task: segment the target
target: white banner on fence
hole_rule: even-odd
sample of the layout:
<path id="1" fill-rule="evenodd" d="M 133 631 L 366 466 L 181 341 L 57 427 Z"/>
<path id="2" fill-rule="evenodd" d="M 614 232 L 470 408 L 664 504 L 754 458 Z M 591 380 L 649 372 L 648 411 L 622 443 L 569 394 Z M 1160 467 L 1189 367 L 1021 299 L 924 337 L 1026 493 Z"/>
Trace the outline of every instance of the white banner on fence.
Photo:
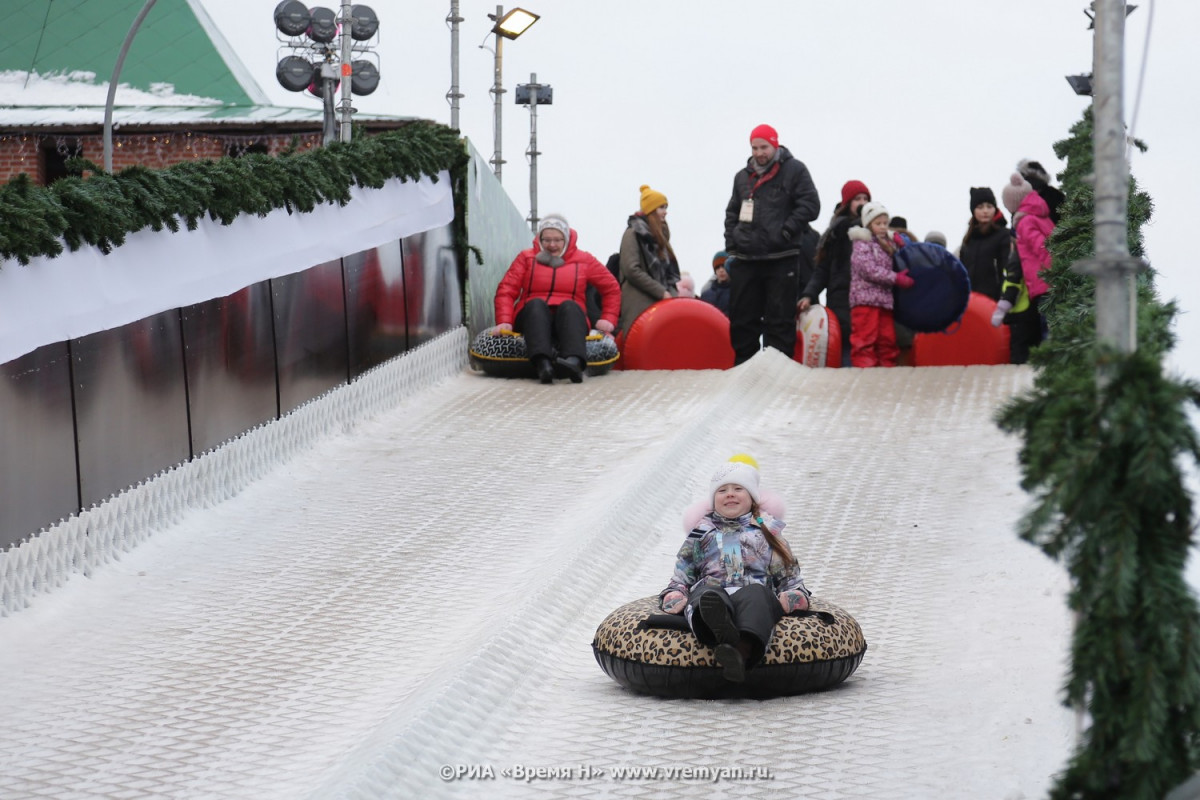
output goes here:
<path id="1" fill-rule="evenodd" d="M 277 210 L 263 217 L 242 215 L 226 227 L 205 217 L 193 232 L 182 226 L 178 232 L 143 230 L 130 235 L 124 244 L 105 255 L 91 245 L 55 258 L 38 258 L 23 266 L 12 260 L 0 260 L 0 365 L 45 345 L 113 328 L 165 311 L 225 296 L 266 279 L 288 275 L 322 263 L 448 224 L 454 215 L 450 175 L 443 170 L 436 183 L 428 176 L 416 181 L 391 180 L 380 189 L 351 189 L 352 200 L 345 206 L 326 204 L 307 214 Z"/>

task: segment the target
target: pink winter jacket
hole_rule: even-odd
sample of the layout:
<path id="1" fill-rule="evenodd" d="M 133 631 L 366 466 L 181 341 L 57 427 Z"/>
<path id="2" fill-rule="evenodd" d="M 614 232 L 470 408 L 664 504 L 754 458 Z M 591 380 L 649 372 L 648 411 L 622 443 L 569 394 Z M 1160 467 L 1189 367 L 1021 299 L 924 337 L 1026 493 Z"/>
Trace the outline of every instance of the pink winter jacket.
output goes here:
<path id="1" fill-rule="evenodd" d="M 1049 209 L 1044 199 L 1035 192 L 1031 192 L 1022 200 L 1014 217 L 1014 228 L 1016 235 L 1016 243 L 1029 296 L 1033 298 L 1045 294 L 1049 288 L 1047 283 L 1040 276 L 1041 271 L 1051 265 L 1051 257 L 1046 246 L 1046 240 L 1055 227 L 1049 216 Z"/>
<path id="2" fill-rule="evenodd" d="M 848 233 L 852 243 L 850 266 L 851 277 L 849 295 L 849 306 L 869 306 L 893 309 L 893 288 L 895 281 L 892 256 L 874 239 L 868 230 L 860 227 L 851 227 Z"/>

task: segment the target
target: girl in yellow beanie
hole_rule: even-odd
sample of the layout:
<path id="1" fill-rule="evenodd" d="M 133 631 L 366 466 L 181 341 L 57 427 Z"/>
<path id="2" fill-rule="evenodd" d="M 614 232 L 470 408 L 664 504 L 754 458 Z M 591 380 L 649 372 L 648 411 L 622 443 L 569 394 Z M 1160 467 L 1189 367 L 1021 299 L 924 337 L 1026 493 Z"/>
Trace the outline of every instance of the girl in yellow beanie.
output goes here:
<path id="1" fill-rule="evenodd" d="M 640 210 L 629 217 L 627 227 L 621 242 L 619 260 L 620 265 L 619 276 L 622 286 L 622 299 L 619 329 L 625 332 L 639 315 L 656 302 L 678 296 L 681 275 L 678 261 L 670 244 L 670 232 L 666 221 L 668 202 L 666 195 L 643 184 L 640 188 Z"/>

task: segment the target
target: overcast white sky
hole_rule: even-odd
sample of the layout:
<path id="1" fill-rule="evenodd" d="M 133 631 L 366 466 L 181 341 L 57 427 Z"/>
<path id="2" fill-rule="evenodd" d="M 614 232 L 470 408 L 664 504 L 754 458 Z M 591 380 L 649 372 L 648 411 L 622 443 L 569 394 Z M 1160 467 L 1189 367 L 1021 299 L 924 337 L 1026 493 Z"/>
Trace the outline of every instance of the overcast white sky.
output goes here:
<path id="1" fill-rule="evenodd" d="M 775 125 L 785 146 L 808 165 L 821 194 L 823 229 L 846 179 L 861 178 L 893 213 L 905 216 L 919 236 L 938 228 L 954 242 L 966 228 L 969 186 L 990 185 L 997 195 L 1020 158 L 1037 158 L 1053 173 L 1063 168 L 1051 148 L 1080 117 L 1088 99 L 1074 96 L 1064 76 L 1091 70 L 1092 38 L 1083 1 L 1007 0 L 1003 3 L 957 0 L 733 3 L 714 0 L 609 0 L 603 3 L 528 0 L 524 7 L 543 16 L 525 35 L 503 47 L 503 123 L 504 184 L 521 212 L 529 213 L 529 112 L 513 103 L 513 88 L 534 74 L 554 88 L 554 105 L 538 110 L 538 212 L 562 211 L 580 233 L 580 245 L 603 259 L 616 249 L 643 182 L 668 195 L 674 243 L 685 271 L 707 280 L 712 254 L 723 245 L 723 212 L 734 172 L 749 154 L 748 133 L 760 121 Z M 1155 219 L 1145 233 L 1162 295 L 1178 298 L 1187 312 L 1178 324 L 1183 343 L 1173 362 L 1192 377 L 1200 377 L 1200 280 L 1195 279 L 1194 201 L 1200 162 L 1194 145 L 1200 108 L 1192 77 L 1200 3 L 1144 3 L 1128 18 L 1126 118 L 1131 121 L 1148 22 L 1153 18 L 1144 89 L 1134 131 L 1151 149 L 1133 157 L 1132 171 L 1157 204 Z M 449 2 L 369 2 L 380 18 L 381 86 L 374 95 L 355 99 L 357 109 L 450 121 Z M 493 151 L 493 61 L 488 2 L 460 0 L 461 128 L 487 159 Z M 273 74 L 280 52 L 272 21 L 276 0 L 201 0 L 263 87 L 279 104 L 315 106 L 318 100 L 282 90 Z"/>

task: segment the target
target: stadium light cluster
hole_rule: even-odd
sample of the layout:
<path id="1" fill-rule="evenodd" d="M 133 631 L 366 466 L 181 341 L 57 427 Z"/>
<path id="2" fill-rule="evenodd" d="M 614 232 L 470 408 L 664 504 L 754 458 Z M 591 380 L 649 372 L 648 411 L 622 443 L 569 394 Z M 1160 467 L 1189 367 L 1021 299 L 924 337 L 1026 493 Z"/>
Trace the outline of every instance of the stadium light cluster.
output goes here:
<path id="1" fill-rule="evenodd" d="M 340 82 L 340 76 L 346 73 L 336 41 L 341 31 L 337 14 L 329 8 L 307 6 L 298 0 L 284 0 L 275 7 L 274 20 L 281 43 L 280 52 L 291 51 L 279 59 L 276 74 L 280 85 L 292 92 L 308 92 L 317 97 L 327 96 L 326 90 L 335 91 Z M 355 4 L 350 7 L 350 36 L 352 40 L 350 67 L 350 90 L 357 95 L 364 96 L 373 93 L 378 86 L 380 78 L 378 55 L 373 48 L 377 41 L 379 23 L 376 14 L 368 5 Z"/>

